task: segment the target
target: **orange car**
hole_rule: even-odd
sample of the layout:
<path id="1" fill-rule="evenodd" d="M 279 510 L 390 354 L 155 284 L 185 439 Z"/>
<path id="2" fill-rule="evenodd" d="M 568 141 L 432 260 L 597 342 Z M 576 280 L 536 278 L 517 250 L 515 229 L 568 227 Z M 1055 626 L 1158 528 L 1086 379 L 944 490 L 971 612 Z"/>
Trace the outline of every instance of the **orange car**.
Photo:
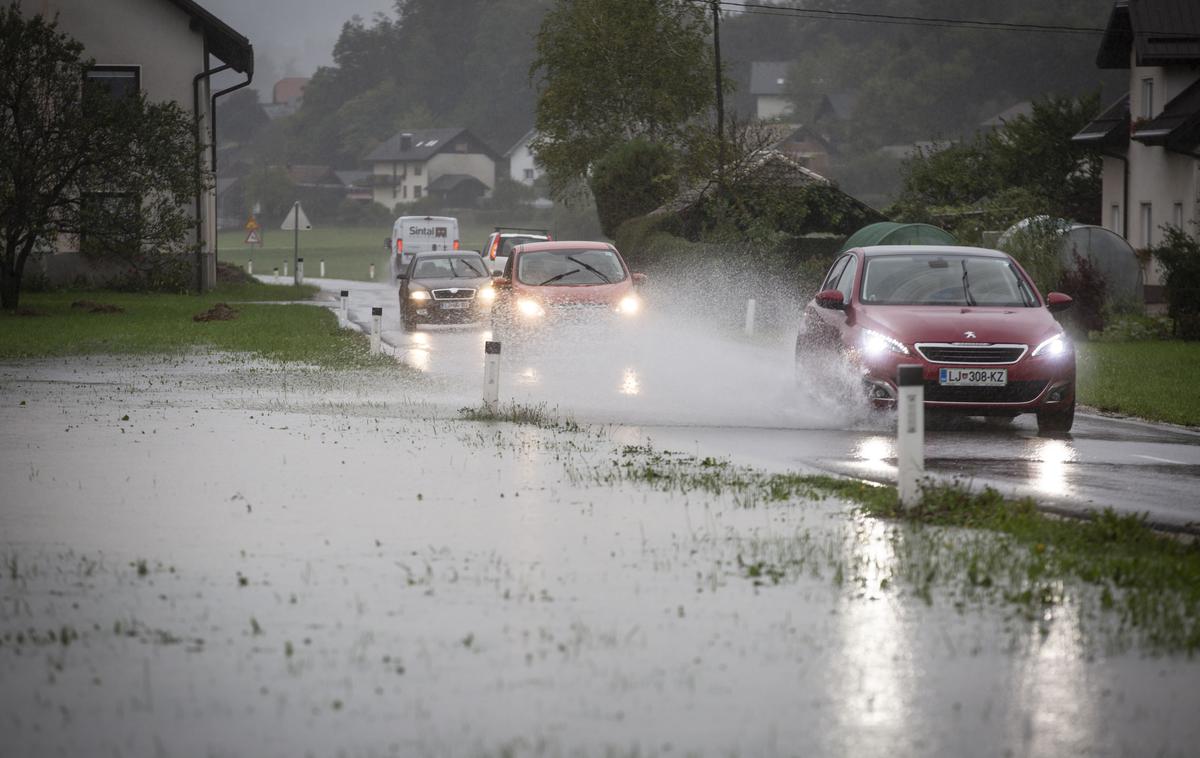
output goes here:
<path id="1" fill-rule="evenodd" d="M 641 309 L 641 300 L 634 287 L 646 279 L 643 274 L 631 272 L 619 252 L 611 244 L 591 241 L 555 241 L 528 243 L 513 248 L 502 273 L 494 274 L 493 285 L 497 293 L 492 312 L 494 326 L 498 328 L 534 326 L 564 312 L 605 312 L 633 318 Z"/>

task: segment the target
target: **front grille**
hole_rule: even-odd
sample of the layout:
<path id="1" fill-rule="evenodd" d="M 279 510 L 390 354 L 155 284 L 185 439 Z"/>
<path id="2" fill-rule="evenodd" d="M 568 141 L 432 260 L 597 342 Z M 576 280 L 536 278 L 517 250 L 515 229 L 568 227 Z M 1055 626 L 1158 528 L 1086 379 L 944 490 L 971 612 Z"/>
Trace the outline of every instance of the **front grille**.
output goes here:
<path id="1" fill-rule="evenodd" d="M 1028 349 L 1026 345 L 1018 344 L 996 344 L 984 345 L 953 343 L 917 343 L 915 346 L 922 357 L 933 363 L 954 364 L 1009 364 L 1017 362 Z"/>
<path id="2" fill-rule="evenodd" d="M 1023 403 L 1036 399 L 1046 386 L 1048 382 L 1044 380 L 1013 381 L 1002 387 L 952 386 L 942 386 L 935 380 L 924 382 L 924 400 L 938 402 L 984 403 Z"/>
<path id="3" fill-rule="evenodd" d="M 468 300 L 473 299 L 476 290 L 472 288 L 459 288 L 455 291 L 451 289 L 436 289 L 432 290 L 432 295 L 435 300 Z"/>

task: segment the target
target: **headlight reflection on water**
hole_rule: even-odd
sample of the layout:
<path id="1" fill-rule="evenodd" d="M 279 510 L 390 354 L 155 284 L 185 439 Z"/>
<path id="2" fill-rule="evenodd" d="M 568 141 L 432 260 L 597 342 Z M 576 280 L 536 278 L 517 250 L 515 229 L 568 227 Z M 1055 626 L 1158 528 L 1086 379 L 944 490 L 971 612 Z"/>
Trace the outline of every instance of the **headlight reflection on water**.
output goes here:
<path id="1" fill-rule="evenodd" d="M 621 394 L 631 396 L 640 394 L 640 384 L 638 376 L 634 369 L 630 368 L 625 370 L 619 390 Z"/>

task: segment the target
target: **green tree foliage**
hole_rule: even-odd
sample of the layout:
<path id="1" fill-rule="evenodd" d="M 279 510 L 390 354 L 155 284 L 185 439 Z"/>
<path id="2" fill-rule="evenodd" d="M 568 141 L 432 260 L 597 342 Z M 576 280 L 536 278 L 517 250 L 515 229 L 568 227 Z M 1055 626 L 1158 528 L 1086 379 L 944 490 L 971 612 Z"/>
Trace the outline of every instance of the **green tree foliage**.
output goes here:
<path id="1" fill-rule="evenodd" d="M 1100 107 L 1097 95 L 1075 99 L 1052 97 L 1034 102 L 1032 115 L 1016 117 L 997 130 L 978 134 L 970 141 L 922 150 L 903 164 L 904 186 L 891 214 L 899 220 L 929 222 L 946 226 L 963 241 L 977 241 L 983 228 L 1004 228 L 1022 218 L 1038 214 L 1097 224 L 1101 194 L 1101 160 L 1093 150 L 1071 142 L 1071 137 L 1090 121 Z"/>
<path id="2" fill-rule="evenodd" d="M 640 137 L 676 149 L 683 143 L 689 122 L 707 113 L 714 99 L 710 33 L 702 6 L 685 0 L 559 0 L 546 16 L 539 31 L 533 68 L 540 89 L 535 120 L 539 135 L 532 146 L 547 170 L 553 193 L 560 196 L 587 176 L 589 168 L 619 143 Z"/>
<path id="3" fill-rule="evenodd" d="M 257 203 L 260 207 L 262 216 L 272 223 L 281 222 L 286 214 L 291 210 L 297 198 L 297 188 L 285 169 L 276 165 L 248 173 L 244 179 L 246 200 L 251 206 Z"/>
<path id="4" fill-rule="evenodd" d="M 1200 340 L 1200 242 L 1177 227 L 1168 225 L 1164 230 L 1164 240 L 1149 250 L 1162 267 L 1170 317 L 1175 321 L 1177 334 L 1184 339 Z"/>
<path id="5" fill-rule="evenodd" d="M 57 30 L 57 22 L 35 14 L 24 15 L 15 2 L 0 11 L 0 178 L 0 307 L 16 310 L 26 265 L 34 253 L 49 250 L 65 233 L 79 239 L 84 253 L 124 260 L 133 275 L 159 280 L 168 269 L 178 269 L 183 254 L 194 247 L 188 243 L 189 231 L 194 228 L 188 206 L 201 188 L 193 118 L 174 103 L 149 103 L 142 94 L 118 98 L 98 84 L 79 87 L 90 61 L 82 59 L 83 45 Z"/>
<path id="6" fill-rule="evenodd" d="M 613 237 L 621 223 L 631 218 L 645 214 L 660 206 L 678 192 L 676 160 L 670 149 L 661 143 L 638 138 L 614 147 L 594 165 L 589 181 L 590 188 L 595 199 L 602 230 L 606 236 Z"/>

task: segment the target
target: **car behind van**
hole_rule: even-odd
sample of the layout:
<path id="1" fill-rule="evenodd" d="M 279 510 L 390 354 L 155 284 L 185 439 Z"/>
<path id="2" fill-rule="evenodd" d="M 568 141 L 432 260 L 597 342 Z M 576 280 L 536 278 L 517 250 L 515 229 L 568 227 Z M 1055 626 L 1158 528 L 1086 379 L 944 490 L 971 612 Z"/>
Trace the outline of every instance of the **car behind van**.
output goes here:
<path id="1" fill-rule="evenodd" d="M 442 216 L 400 216 L 394 223 L 391 236 L 387 239 L 387 245 L 390 255 L 390 265 L 393 282 L 401 272 L 406 271 L 414 255 L 418 253 L 460 250 L 459 224 L 457 218 Z"/>

